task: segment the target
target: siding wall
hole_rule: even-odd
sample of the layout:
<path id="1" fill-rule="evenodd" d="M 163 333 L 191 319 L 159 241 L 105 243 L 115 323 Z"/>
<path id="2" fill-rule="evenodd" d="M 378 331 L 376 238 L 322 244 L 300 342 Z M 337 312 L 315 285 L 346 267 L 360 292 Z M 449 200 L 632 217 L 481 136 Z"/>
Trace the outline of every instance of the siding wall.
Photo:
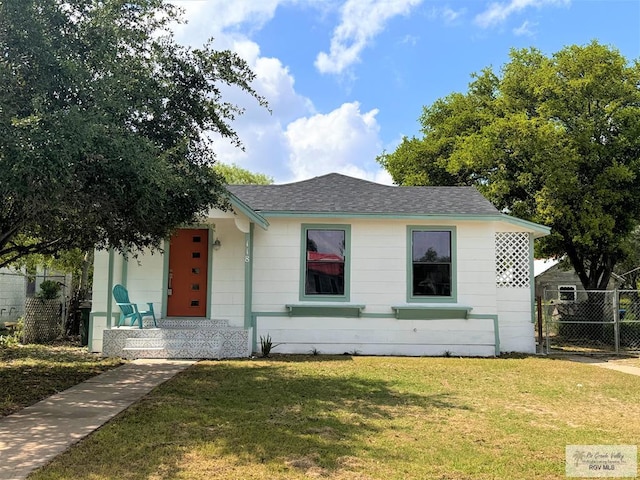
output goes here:
<path id="1" fill-rule="evenodd" d="M 219 239 L 222 245 L 220 249 L 211 251 L 213 268 L 209 286 L 211 290 L 211 317 L 217 319 L 225 319 L 229 321 L 229 326 L 244 327 L 244 302 L 245 234 L 237 229 L 232 219 L 216 221 L 214 237 Z"/>
<path id="2" fill-rule="evenodd" d="M 315 348 L 324 353 L 341 353 L 355 351 L 366 354 L 441 355 L 447 352 L 456 355 L 493 355 L 496 351 L 493 319 L 397 320 L 392 306 L 407 305 L 407 225 L 456 227 L 458 305 L 473 307 L 472 314 L 495 315 L 498 309 L 496 294 L 494 230 L 492 224 L 473 222 L 426 222 L 399 220 L 352 220 L 347 223 L 328 218 L 271 219 L 268 231 L 256 230 L 254 256 L 253 311 L 257 312 L 256 337 L 270 335 L 275 343 L 282 343 L 276 351 L 287 353 L 307 353 Z M 286 313 L 286 304 L 308 304 L 321 305 L 325 302 L 300 302 L 300 252 L 301 224 L 343 224 L 351 226 L 351 275 L 349 304 L 365 305 L 362 318 L 288 317 Z M 443 304 L 430 304 L 437 308 Z M 272 316 L 281 311 L 282 316 Z"/>
<path id="3" fill-rule="evenodd" d="M 392 313 L 391 306 L 405 304 L 407 300 L 407 237 L 406 225 L 439 226 L 457 226 L 456 233 L 457 238 L 458 304 L 474 306 L 474 313 L 496 313 L 496 295 L 493 230 L 476 222 L 457 223 L 445 222 L 434 223 L 379 220 L 355 220 L 344 225 L 351 225 L 351 268 L 350 303 L 366 305 L 366 313 Z M 256 230 L 254 253 L 254 311 L 284 311 L 284 305 L 298 302 L 300 289 L 300 252 L 301 224 L 341 224 L 333 219 L 308 219 L 291 220 L 283 219 L 271 219 L 268 231 Z"/>

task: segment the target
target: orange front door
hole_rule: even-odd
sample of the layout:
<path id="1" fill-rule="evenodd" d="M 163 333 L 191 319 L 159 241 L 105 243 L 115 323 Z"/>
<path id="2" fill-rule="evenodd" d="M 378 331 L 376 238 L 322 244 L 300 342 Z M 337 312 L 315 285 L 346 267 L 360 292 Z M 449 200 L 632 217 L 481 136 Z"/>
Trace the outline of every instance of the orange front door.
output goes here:
<path id="1" fill-rule="evenodd" d="M 167 316 L 190 317 L 206 317 L 207 283 L 208 255 L 208 229 L 180 229 L 172 237 L 170 241 L 169 258 L 169 273 L 167 311 Z"/>

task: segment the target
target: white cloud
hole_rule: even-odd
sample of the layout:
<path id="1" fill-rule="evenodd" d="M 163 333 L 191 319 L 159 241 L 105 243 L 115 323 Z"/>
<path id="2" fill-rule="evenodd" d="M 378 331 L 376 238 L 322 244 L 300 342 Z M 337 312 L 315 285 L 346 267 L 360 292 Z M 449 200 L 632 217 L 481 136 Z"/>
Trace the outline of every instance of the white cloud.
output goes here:
<path id="1" fill-rule="evenodd" d="M 262 56 L 259 45 L 251 39 L 249 30 L 258 29 L 272 18 L 278 5 L 297 2 L 320 8 L 328 8 L 321 0 L 306 0 L 224 1 L 180 1 L 179 6 L 185 7 L 189 22 L 187 28 L 175 28 L 178 42 L 195 46 L 200 45 L 210 36 L 215 36 L 214 48 L 228 48 L 243 58 L 256 75 L 252 87 L 269 102 L 270 112 L 259 106 L 256 101 L 237 88 L 222 87 L 224 100 L 243 107 L 246 111 L 231 124 L 245 147 L 242 151 L 217 135 L 211 135 L 218 161 L 229 164 L 234 163 L 251 171 L 269 174 L 278 182 L 297 180 L 334 171 L 383 183 L 391 183 L 390 176 L 377 165 L 375 158 L 382 150 L 379 135 L 379 126 L 375 118 L 377 110 L 362 113 L 358 103 L 347 103 L 328 113 L 318 113 L 311 100 L 296 91 L 294 74 L 278 58 Z"/>
<path id="2" fill-rule="evenodd" d="M 402 44 L 407 45 L 414 46 L 418 43 L 419 39 L 420 38 L 414 35 L 409 35 L 407 34 L 401 39 L 399 43 Z"/>
<path id="3" fill-rule="evenodd" d="M 519 36 L 530 36 L 529 37 L 534 35 L 534 33 L 532 29 L 533 28 L 538 25 L 536 23 L 532 23 L 527 20 L 525 20 L 520 27 L 516 28 L 513 29 L 513 31 L 514 35 Z"/>
<path id="4" fill-rule="evenodd" d="M 315 63 L 316 68 L 322 73 L 330 73 L 339 74 L 354 63 L 358 62 L 360 53 L 376 35 L 382 31 L 387 20 L 398 15 L 406 15 L 412 7 L 420 4 L 423 0 L 347 0 L 341 10 L 341 22 L 334 30 L 329 53 L 320 52 L 317 57 Z"/>
<path id="5" fill-rule="evenodd" d="M 377 109 L 362 113 L 358 102 L 343 104 L 338 108 L 326 114 L 318 114 L 296 120 L 288 125 L 285 133 L 289 150 L 289 167 L 293 175 L 293 180 L 304 179 L 332 172 L 336 172 L 377 181 L 385 178 L 374 159 L 381 151 L 381 142 L 379 138 L 379 126 L 376 119 Z"/>
<path id="6" fill-rule="evenodd" d="M 278 6 L 287 0 L 236 0 L 232 1 L 226 0 L 183 0 L 175 4 L 186 12 L 184 16 L 188 23 L 184 25 L 175 26 L 174 30 L 179 38 L 187 39 L 186 43 L 193 45 L 200 45 L 210 37 L 215 37 L 217 41 L 225 42 L 228 37 L 234 37 L 233 31 L 238 29 L 241 24 L 247 29 L 259 29 L 273 17 Z M 220 34 L 226 30 L 225 35 Z"/>
<path id="7" fill-rule="evenodd" d="M 491 3 L 487 9 L 475 17 L 475 23 L 484 28 L 487 28 L 504 22 L 508 17 L 525 9 L 531 7 L 539 8 L 547 6 L 552 6 L 569 5 L 571 0 L 511 0 L 505 3 Z"/>
<path id="8" fill-rule="evenodd" d="M 260 56 L 260 48 L 256 43 L 248 40 L 234 42 L 232 49 L 240 55 L 247 63 L 256 76 L 252 85 L 256 92 L 266 98 L 269 103 L 269 107 L 272 112 L 272 117 L 284 123 L 288 122 L 300 116 L 315 112 L 312 102 L 307 98 L 297 93 L 294 87 L 295 81 L 287 66 L 283 65 L 278 58 Z"/>
<path id="9" fill-rule="evenodd" d="M 434 6 L 428 11 L 427 16 L 430 20 L 443 20 L 445 25 L 455 25 L 459 24 L 467 12 L 467 8 L 462 8 L 458 10 L 455 10 L 448 6 L 441 7 L 439 6 Z"/>
<path id="10" fill-rule="evenodd" d="M 232 43 L 232 49 L 245 59 L 256 76 L 252 86 L 258 94 L 267 98 L 271 112 L 259 106 L 256 101 L 237 89 L 227 88 L 223 90 L 224 100 L 245 108 L 245 113 L 237 117 L 232 126 L 239 136 L 244 146 L 244 150 L 237 149 L 227 141 L 216 136 L 215 150 L 218 160 L 224 163 L 235 163 L 242 167 L 256 172 L 265 173 L 277 179 L 288 178 L 291 174 L 286 164 L 289 154 L 288 145 L 284 130 L 287 124 L 301 117 L 316 114 L 315 109 L 310 99 L 296 92 L 294 78 L 287 67 L 283 65 L 279 59 L 261 56 L 259 45 L 246 39 Z"/>

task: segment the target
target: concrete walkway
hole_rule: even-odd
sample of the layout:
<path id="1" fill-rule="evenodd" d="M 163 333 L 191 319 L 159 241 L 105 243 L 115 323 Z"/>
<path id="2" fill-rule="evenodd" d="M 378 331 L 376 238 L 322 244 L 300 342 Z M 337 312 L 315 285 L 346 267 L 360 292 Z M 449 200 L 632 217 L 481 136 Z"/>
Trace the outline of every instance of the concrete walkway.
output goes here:
<path id="1" fill-rule="evenodd" d="M 140 399 L 153 389 L 195 363 L 195 361 L 175 360 L 146 360 L 137 360 L 106 372 L 9 416 L 0 418 L 0 480 L 17 480 L 26 478 L 29 473 L 45 464 Z"/>
<path id="2" fill-rule="evenodd" d="M 572 361 L 578 362 L 613 370 L 633 375 L 640 376 L 640 367 L 638 367 L 622 364 L 616 363 L 616 360 L 610 360 L 591 357 L 580 356 L 576 355 L 571 356 L 566 358 Z"/>

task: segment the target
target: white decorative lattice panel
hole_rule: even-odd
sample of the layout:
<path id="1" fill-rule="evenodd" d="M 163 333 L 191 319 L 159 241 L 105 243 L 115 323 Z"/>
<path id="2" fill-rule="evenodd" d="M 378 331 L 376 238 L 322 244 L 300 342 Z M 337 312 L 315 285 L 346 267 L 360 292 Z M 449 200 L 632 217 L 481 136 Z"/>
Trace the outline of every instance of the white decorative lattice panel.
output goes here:
<path id="1" fill-rule="evenodd" d="M 495 237 L 497 286 L 509 288 L 528 288 L 530 285 L 529 234 L 525 232 L 496 232 Z"/>

